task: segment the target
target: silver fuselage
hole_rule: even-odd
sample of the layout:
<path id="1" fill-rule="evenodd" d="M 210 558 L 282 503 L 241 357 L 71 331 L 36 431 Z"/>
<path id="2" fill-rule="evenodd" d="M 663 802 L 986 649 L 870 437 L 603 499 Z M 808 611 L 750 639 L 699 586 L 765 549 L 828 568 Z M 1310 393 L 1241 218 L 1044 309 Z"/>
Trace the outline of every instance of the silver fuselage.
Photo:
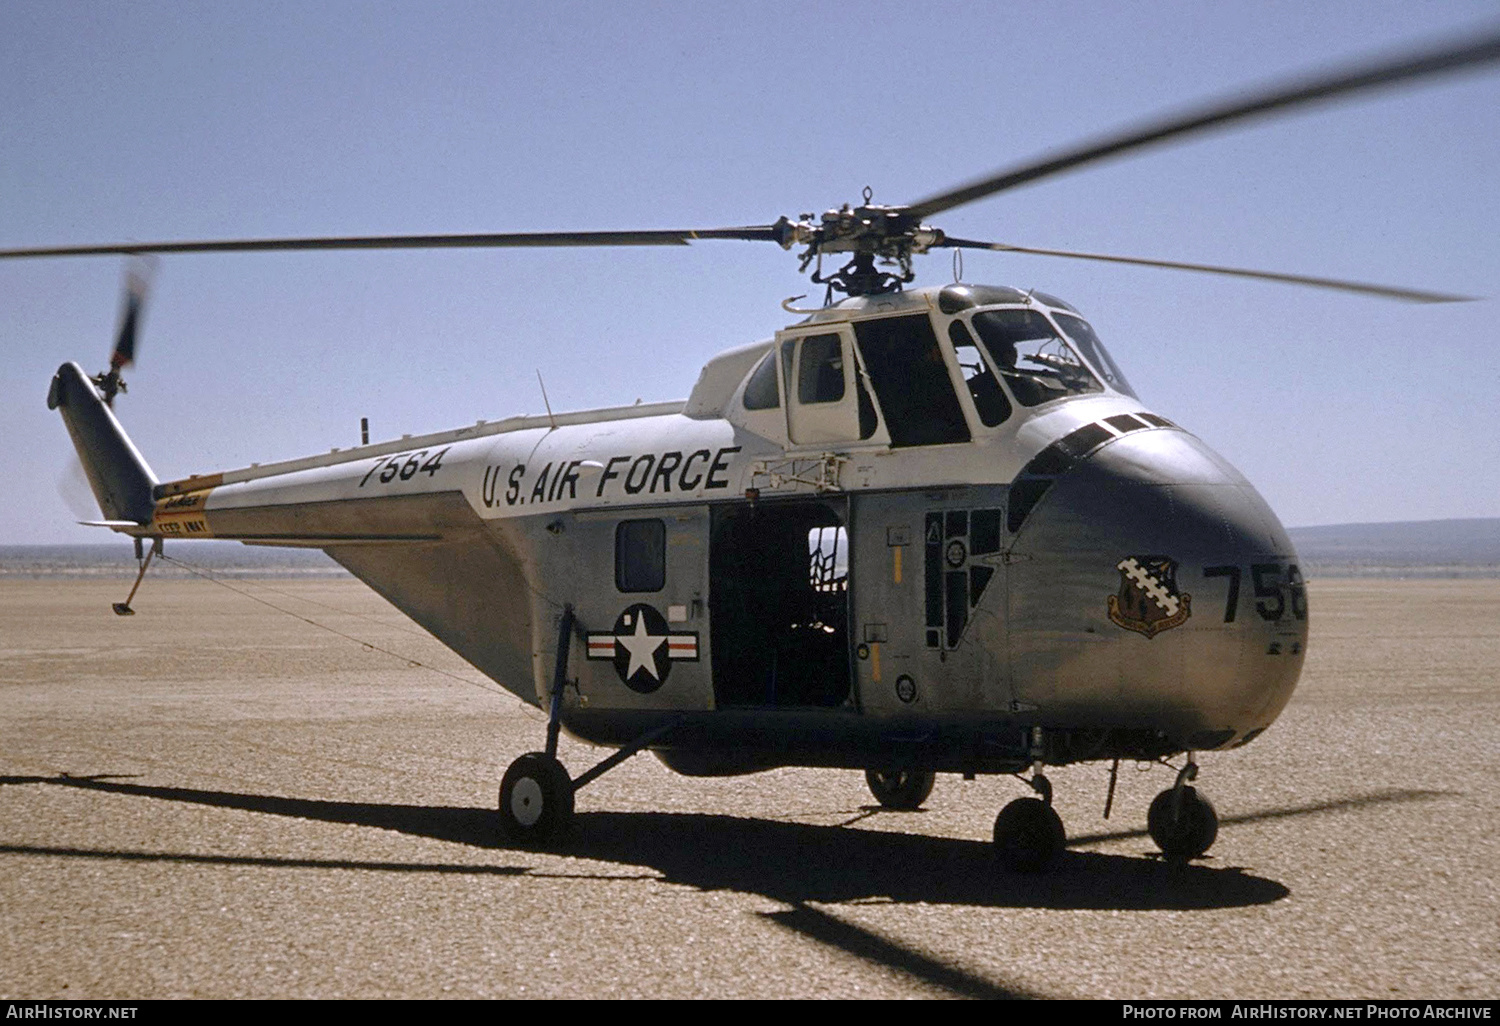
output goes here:
<path id="1" fill-rule="evenodd" d="M 1048 399 L 1026 393 L 1026 372 L 955 354 L 956 319 L 978 332 L 977 309 L 1027 311 L 1066 324 L 1066 305 L 1006 290 L 977 287 L 862 297 L 820 311 L 771 340 L 715 358 L 686 402 L 507 421 L 159 485 L 146 537 L 214 537 L 321 548 L 488 676 L 529 702 L 546 705 L 555 674 L 560 616 L 570 608 L 578 625 L 568 645 L 562 724 L 592 742 L 622 745 L 668 720 L 677 724 L 654 749 L 684 773 L 734 772 L 774 765 L 913 765 L 960 772 L 1012 771 L 1027 763 L 1160 755 L 1243 744 L 1268 726 L 1289 700 L 1304 660 L 1308 617 L 1297 557 L 1283 527 L 1249 482 L 1198 438 L 1148 411 L 1099 355 L 1044 382 L 1091 379 L 1090 390 Z M 874 321 L 925 318 L 938 345 L 920 373 L 948 380 L 957 399 L 944 438 L 917 442 L 896 408 L 917 403 L 887 364 L 872 377 Z M 746 400 L 755 372 L 778 404 Z M 1009 408 L 1004 416 L 980 410 L 981 387 Z M 1034 379 L 1051 374 L 1044 356 L 1032 356 Z M 1006 382 L 1005 391 L 973 379 L 987 373 Z"/>

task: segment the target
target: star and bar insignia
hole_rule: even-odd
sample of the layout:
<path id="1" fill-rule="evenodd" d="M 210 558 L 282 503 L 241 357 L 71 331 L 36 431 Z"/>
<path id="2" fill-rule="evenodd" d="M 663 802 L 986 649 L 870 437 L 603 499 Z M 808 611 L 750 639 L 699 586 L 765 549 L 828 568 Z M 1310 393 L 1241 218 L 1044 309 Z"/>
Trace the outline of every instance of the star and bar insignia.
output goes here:
<path id="1" fill-rule="evenodd" d="M 587 634 L 587 659 L 612 661 L 618 674 L 627 687 L 641 694 L 651 694 L 665 684 L 674 660 L 698 661 L 698 633 L 671 631 L 662 615 L 652 606 L 639 602 L 620 613 L 612 632 Z"/>

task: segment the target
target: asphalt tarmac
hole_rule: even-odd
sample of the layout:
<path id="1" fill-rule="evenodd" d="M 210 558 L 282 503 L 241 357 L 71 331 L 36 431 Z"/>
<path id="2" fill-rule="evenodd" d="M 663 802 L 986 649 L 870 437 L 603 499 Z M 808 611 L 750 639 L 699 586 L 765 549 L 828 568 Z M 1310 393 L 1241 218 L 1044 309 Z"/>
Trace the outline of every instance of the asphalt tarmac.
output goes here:
<path id="1" fill-rule="evenodd" d="M 1218 807 L 1222 829 L 1209 857 L 1182 868 L 1160 863 L 1144 830 L 1145 809 L 1171 772 L 1123 766 L 1112 819 L 1102 819 L 1108 767 L 1094 765 L 1051 772 L 1071 846 L 1058 870 L 1037 878 L 995 872 L 987 840 L 998 808 L 1028 791 L 1015 779 L 940 779 L 923 812 L 877 812 L 858 772 L 793 769 L 715 781 L 676 777 L 648 755 L 636 756 L 580 793 L 575 831 L 555 852 L 511 850 L 497 839 L 491 809 L 506 764 L 543 743 L 545 723 L 353 581 L 235 583 L 260 601 L 202 581 L 148 580 L 129 619 L 110 614 L 130 582 L 4 580 L 0 596 L 0 996 L 28 998 L 292 997 L 727 997 L 1500 998 L 1500 581 L 1313 581 L 1310 659 L 1294 701 L 1267 734 L 1243 750 L 1203 756 L 1199 785 Z M 565 738 L 560 755 L 575 775 L 606 754 Z"/>

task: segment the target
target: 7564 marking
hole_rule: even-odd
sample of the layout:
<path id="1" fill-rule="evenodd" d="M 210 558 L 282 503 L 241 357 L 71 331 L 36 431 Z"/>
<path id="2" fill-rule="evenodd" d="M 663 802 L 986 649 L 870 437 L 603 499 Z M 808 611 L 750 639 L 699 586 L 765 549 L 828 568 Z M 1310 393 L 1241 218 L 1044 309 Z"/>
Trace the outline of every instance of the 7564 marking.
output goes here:
<path id="1" fill-rule="evenodd" d="M 387 485 L 395 480 L 408 481 L 421 472 L 433 477 L 440 468 L 442 459 L 451 447 L 445 447 L 429 455 L 429 449 L 393 454 L 379 458 L 362 479 L 358 487 L 364 487 L 378 471 L 377 482 Z"/>

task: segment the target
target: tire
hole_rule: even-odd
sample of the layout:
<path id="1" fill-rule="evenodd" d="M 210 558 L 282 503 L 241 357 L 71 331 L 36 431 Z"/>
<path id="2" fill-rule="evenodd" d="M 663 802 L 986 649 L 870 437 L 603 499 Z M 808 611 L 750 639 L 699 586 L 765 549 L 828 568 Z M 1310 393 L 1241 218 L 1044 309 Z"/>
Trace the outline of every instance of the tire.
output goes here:
<path id="1" fill-rule="evenodd" d="M 1065 848 L 1066 836 L 1061 819 L 1050 805 L 1038 798 L 1019 798 L 1006 805 L 997 816 L 994 827 L 995 856 L 1003 867 L 1017 872 L 1032 873 L 1044 871 Z"/>
<path id="2" fill-rule="evenodd" d="M 865 776 L 868 788 L 881 806 L 888 809 L 909 811 L 918 809 L 931 793 L 935 782 L 935 773 L 920 771 L 894 770 L 867 770 Z"/>
<path id="3" fill-rule="evenodd" d="M 507 770 L 502 781 L 499 796 L 499 816 L 502 832 L 509 841 L 524 845 L 542 844 L 560 834 L 570 823 L 574 809 L 574 789 L 569 775 L 558 760 L 543 753 L 529 753 L 516 759 Z"/>
<path id="4" fill-rule="evenodd" d="M 1174 789 L 1168 789 L 1160 793 L 1153 801 L 1148 811 L 1148 831 L 1168 861 L 1183 862 L 1204 855 L 1216 839 L 1218 824 L 1216 812 L 1210 801 L 1193 787 L 1183 786 L 1181 796 L 1180 810 L 1174 820 Z"/>

